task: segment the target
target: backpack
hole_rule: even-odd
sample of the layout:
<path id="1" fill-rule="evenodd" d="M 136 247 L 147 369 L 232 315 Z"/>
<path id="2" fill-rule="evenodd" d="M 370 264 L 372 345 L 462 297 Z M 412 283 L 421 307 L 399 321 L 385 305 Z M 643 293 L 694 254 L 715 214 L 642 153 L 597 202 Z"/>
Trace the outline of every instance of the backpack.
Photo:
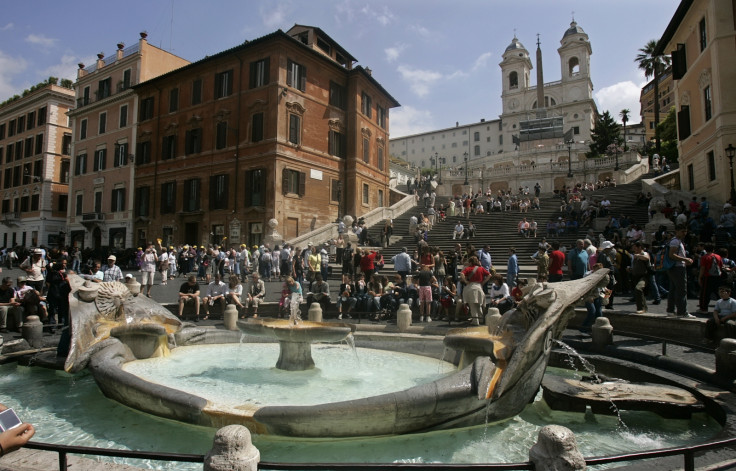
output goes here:
<path id="1" fill-rule="evenodd" d="M 721 275 L 721 270 L 718 258 L 713 254 L 710 257 L 711 261 L 711 265 L 708 273 L 709 277 L 720 277 Z"/>
<path id="2" fill-rule="evenodd" d="M 670 269 L 674 265 L 674 261 L 669 257 L 669 246 L 662 246 L 658 251 L 654 253 L 653 261 L 652 263 L 656 272 L 664 272 Z"/>

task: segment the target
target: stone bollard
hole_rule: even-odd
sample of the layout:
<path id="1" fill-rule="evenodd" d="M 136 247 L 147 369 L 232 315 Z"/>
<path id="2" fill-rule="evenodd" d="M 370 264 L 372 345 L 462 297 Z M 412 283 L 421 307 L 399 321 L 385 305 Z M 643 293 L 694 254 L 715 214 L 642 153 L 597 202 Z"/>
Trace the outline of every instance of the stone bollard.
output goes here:
<path id="1" fill-rule="evenodd" d="M 538 440 L 532 447 L 529 452 L 529 459 L 534 465 L 536 471 L 562 471 L 585 470 L 586 466 L 584 458 L 578 449 L 574 433 L 569 429 L 565 427 L 557 425 L 547 425 L 541 429 L 538 436 Z"/>
<path id="2" fill-rule="evenodd" d="M 724 377 L 730 379 L 736 379 L 736 339 L 730 338 L 723 338 L 720 342 L 715 351 L 716 372 L 718 376 Z"/>
<path id="3" fill-rule="evenodd" d="M 405 303 L 400 305 L 397 314 L 397 327 L 399 332 L 406 332 L 412 323 L 412 312 L 409 306 Z"/>
<path id="4" fill-rule="evenodd" d="M 227 330 L 231 330 L 235 331 L 239 330 L 236 324 L 238 317 L 238 310 L 236 304 L 228 304 L 225 309 L 223 313 L 224 326 Z"/>
<path id="5" fill-rule="evenodd" d="M 604 317 L 598 317 L 595 321 L 591 329 L 591 335 L 593 343 L 598 349 L 613 344 L 613 328 L 608 318 Z"/>
<path id="6" fill-rule="evenodd" d="M 488 328 L 490 333 L 493 334 L 497 331 L 502 321 L 502 316 L 498 308 L 493 307 L 488 309 L 488 311 L 485 317 L 485 324 Z"/>
<path id="7" fill-rule="evenodd" d="M 318 302 L 313 302 L 309 308 L 308 313 L 308 320 L 312 322 L 323 322 L 323 314 L 321 306 Z"/>
<path id="8" fill-rule="evenodd" d="M 43 325 L 38 316 L 32 315 L 27 317 L 21 329 L 22 336 L 29 344 L 33 348 L 39 348 L 43 347 Z"/>
<path id="9" fill-rule="evenodd" d="M 245 427 L 241 425 L 230 425 L 219 429 L 214 437 L 212 449 L 205 455 L 203 471 L 257 471 L 260 458 L 260 452 L 252 443 L 250 431 Z"/>

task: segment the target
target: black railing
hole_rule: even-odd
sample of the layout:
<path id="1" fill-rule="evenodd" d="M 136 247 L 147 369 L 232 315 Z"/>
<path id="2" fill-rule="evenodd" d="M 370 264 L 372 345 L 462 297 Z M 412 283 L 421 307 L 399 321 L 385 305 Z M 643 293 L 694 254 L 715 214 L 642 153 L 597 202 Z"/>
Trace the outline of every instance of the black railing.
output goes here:
<path id="1" fill-rule="evenodd" d="M 530 462 L 516 463 L 482 464 L 382 463 L 282 463 L 259 462 L 258 469 L 265 470 L 344 470 L 379 471 L 386 469 L 424 469 L 434 471 L 448 471 L 480 469 L 507 470 L 535 470 L 534 464 Z M 67 453 L 160 461 L 204 463 L 205 455 L 137 451 L 51 444 L 34 442 L 29 442 L 25 448 L 56 452 L 59 456 L 59 471 L 67 471 Z M 587 466 L 591 466 L 621 462 L 633 461 L 683 455 L 683 470 L 688 471 L 695 471 L 695 453 L 709 451 L 736 445 L 736 437 L 692 446 L 661 449 L 601 457 L 592 457 L 585 460 Z M 736 458 L 730 460 L 731 465 L 736 463 Z"/>

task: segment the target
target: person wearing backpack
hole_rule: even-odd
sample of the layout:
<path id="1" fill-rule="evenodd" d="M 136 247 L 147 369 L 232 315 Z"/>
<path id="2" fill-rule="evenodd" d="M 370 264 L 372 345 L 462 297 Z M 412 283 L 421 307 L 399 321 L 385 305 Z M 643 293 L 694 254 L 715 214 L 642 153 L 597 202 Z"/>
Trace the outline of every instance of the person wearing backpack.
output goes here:
<path id="1" fill-rule="evenodd" d="M 708 313 L 708 307 L 713 294 L 718 295 L 717 290 L 721 283 L 721 275 L 723 268 L 723 262 L 721 258 L 718 254 L 714 253 L 715 247 L 713 243 L 708 242 L 704 244 L 706 254 L 700 258 L 699 283 L 700 287 L 699 298 L 699 313 Z"/>
<path id="2" fill-rule="evenodd" d="M 675 237 L 669 242 L 667 255 L 673 264 L 667 271 L 670 284 L 670 289 L 667 301 L 667 313 L 675 314 L 679 317 L 686 318 L 695 318 L 687 310 L 687 276 L 686 267 L 692 265 L 693 260 L 687 257 L 683 241 L 687 234 L 687 227 L 684 225 L 677 225 L 675 229 Z"/>

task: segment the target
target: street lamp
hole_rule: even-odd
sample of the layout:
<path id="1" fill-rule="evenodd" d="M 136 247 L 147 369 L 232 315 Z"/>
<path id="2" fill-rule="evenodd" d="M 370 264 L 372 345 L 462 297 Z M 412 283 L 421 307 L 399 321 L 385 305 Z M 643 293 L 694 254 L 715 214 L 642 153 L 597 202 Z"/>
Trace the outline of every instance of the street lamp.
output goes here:
<path id="1" fill-rule="evenodd" d="M 733 160 L 733 159 L 736 154 L 736 148 L 731 144 L 724 150 L 729 160 L 730 174 L 730 180 L 731 184 L 730 189 L 730 197 L 732 202 L 736 201 L 736 191 L 734 188 Z"/>
<path id="2" fill-rule="evenodd" d="M 469 185 L 468 178 L 468 153 L 466 152 L 464 153 L 465 171 L 465 180 L 464 185 Z"/>
<path id="3" fill-rule="evenodd" d="M 436 181 L 439 177 L 439 171 L 438 173 L 439 165 L 439 161 L 438 154 L 436 151 L 434 159 L 435 163 L 435 169 Z"/>
<path id="4" fill-rule="evenodd" d="M 566 141 L 566 144 L 568 148 L 568 178 L 572 178 L 574 176 L 573 175 L 571 167 L 571 151 L 574 140 L 570 139 Z"/>

